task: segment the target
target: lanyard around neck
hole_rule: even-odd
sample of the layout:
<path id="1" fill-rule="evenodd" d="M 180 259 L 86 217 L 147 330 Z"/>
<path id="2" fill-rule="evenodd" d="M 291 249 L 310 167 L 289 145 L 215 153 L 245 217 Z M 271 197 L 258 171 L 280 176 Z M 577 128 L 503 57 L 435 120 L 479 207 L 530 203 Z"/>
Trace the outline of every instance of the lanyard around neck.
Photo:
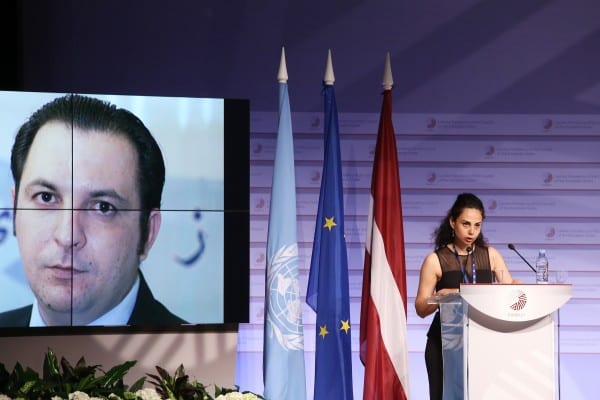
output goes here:
<path id="1" fill-rule="evenodd" d="M 470 254 L 471 256 L 471 270 L 472 274 L 470 280 L 465 268 L 460 260 L 459 255 L 456 248 L 456 246 L 453 242 L 453 251 L 456 259 L 459 265 L 461 270 L 462 280 L 463 283 L 476 283 L 476 268 L 474 254 L 475 248 L 471 251 L 467 251 L 467 260 Z"/>

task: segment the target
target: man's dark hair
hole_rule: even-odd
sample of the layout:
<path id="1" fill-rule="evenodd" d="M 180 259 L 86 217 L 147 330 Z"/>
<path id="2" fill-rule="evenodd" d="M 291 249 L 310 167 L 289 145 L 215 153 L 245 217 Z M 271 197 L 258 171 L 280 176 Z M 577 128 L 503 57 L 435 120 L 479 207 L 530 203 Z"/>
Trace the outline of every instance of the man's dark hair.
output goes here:
<path id="1" fill-rule="evenodd" d="M 148 228 L 148 221 L 151 209 L 160 208 L 162 194 L 165 178 L 165 166 L 161 151 L 157 143 L 142 121 L 131 112 L 104 101 L 95 98 L 79 95 L 68 95 L 58 98 L 46 104 L 36 111 L 30 117 L 19 129 L 14 142 L 11 157 L 11 169 L 15 184 L 14 216 L 16 214 L 20 182 L 29 151 L 36 135 L 42 126 L 49 122 L 54 121 L 64 122 L 73 128 L 106 132 L 124 137 L 133 145 L 137 153 L 137 184 L 141 201 L 140 206 L 140 228 L 141 238 L 138 250 L 138 255 L 142 252 L 149 233 Z"/>

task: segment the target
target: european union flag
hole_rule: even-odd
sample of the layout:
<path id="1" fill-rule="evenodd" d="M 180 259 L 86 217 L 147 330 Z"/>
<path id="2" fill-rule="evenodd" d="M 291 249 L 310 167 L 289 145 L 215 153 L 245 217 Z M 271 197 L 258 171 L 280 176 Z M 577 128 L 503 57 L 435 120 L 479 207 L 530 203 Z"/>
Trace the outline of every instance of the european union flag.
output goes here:
<path id="1" fill-rule="evenodd" d="M 342 182 L 338 116 L 333 85 L 325 84 L 324 89 L 325 111 L 325 151 L 318 209 L 307 294 L 307 303 L 316 313 L 316 342 L 314 399 L 353 399 L 351 351 L 351 334 L 347 253 L 344 232 L 343 187 Z"/>

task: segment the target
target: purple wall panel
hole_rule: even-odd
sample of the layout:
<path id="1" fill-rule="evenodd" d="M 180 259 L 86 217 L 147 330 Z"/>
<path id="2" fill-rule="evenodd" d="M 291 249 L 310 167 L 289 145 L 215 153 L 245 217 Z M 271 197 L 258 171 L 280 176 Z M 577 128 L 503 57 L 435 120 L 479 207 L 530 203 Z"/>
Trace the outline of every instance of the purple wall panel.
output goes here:
<path id="1" fill-rule="evenodd" d="M 541 121 L 539 116 L 515 115 L 455 115 L 437 119 L 434 128 L 416 130 L 425 118 L 421 115 L 396 114 L 394 118 L 400 164 L 407 271 L 409 352 L 422 356 L 426 331 L 431 318 L 421 319 L 413 311 L 420 266 L 424 256 L 432 249 L 431 234 L 459 192 L 472 190 L 482 198 L 488 212 L 483 231 L 491 244 L 500 250 L 514 276 L 529 284 L 535 281 L 533 271 L 505 245 L 512 242 L 532 264 L 540 247 L 546 248 L 549 255 L 552 280 L 556 281 L 558 271 L 564 271 L 568 282 L 573 284 L 573 298 L 560 313 L 561 354 L 600 354 L 594 338 L 600 334 L 599 324 L 594 318 L 600 305 L 600 270 L 597 263 L 600 258 L 600 204 L 597 200 L 600 190 L 600 134 L 600 124 L 588 116 L 561 116 L 561 124 L 555 119 L 545 133 L 531 121 Z M 366 221 L 370 196 L 371 167 L 378 114 L 342 115 L 340 124 L 344 187 L 345 222 L 348 250 L 354 351 L 358 350 L 357 343 Z M 252 344 L 241 345 L 239 352 L 261 351 L 264 280 L 264 251 L 268 226 L 269 201 L 275 138 L 275 126 L 266 122 L 270 113 L 258 113 L 261 122 L 259 132 L 253 132 L 251 150 L 251 270 L 252 316 L 248 333 Z M 301 293 L 305 293 L 319 192 L 322 154 L 322 133 L 315 130 L 319 114 L 295 113 L 295 140 L 299 257 L 301 272 Z M 314 313 L 306 307 L 303 315 L 305 327 L 305 348 L 308 360 L 314 350 Z M 575 391 L 577 385 L 568 374 L 562 390 Z M 411 382 L 426 382 L 426 377 L 411 375 Z M 410 370 L 418 370 L 423 367 L 419 358 L 410 356 L 419 364 Z M 307 364 L 308 377 L 312 374 L 313 364 Z M 354 383 L 359 393 L 363 385 L 360 381 Z"/>

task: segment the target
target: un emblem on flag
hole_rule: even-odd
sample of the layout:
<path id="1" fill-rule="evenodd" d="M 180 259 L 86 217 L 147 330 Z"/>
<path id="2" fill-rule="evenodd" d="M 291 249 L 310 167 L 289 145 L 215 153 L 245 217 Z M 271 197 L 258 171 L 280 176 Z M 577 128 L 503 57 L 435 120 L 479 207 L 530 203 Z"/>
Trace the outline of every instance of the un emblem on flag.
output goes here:
<path id="1" fill-rule="evenodd" d="M 299 290 L 298 269 L 298 248 L 297 244 L 282 246 L 273 256 L 267 269 L 267 322 L 271 329 L 270 335 L 274 335 L 281 346 L 288 350 L 303 350 L 303 332 L 301 316 L 301 302 Z"/>

